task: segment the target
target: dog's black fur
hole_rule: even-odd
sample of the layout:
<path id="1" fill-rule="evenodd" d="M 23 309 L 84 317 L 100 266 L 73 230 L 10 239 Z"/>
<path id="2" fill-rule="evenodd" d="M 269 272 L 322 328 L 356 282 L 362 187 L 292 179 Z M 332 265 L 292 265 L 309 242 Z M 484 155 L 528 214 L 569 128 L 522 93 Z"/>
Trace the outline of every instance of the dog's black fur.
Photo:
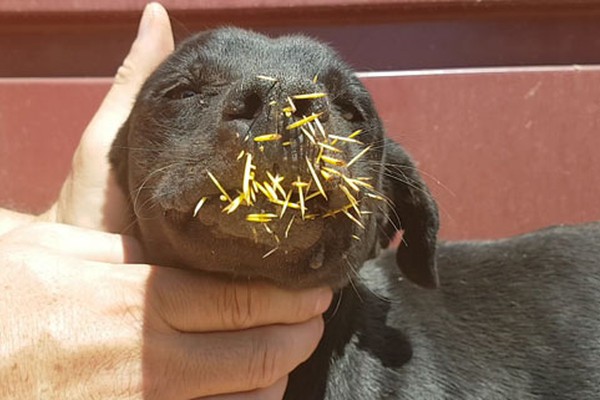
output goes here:
<path id="1" fill-rule="evenodd" d="M 330 285 L 338 291 L 328 315 L 324 337 L 314 355 L 291 374 L 285 399 L 597 399 L 600 395 L 600 293 L 600 224 L 552 228 L 506 240 L 488 242 L 436 243 L 438 224 L 437 207 L 407 154 L 396 143 L 384 138 L 383 128 L 367 92 L 347 66 L 327 47 L 303 37 L 271 38 L 235 29 L 223 29 L 195 36 L 183 44 L 145 83 L 132 112 L 113 145 L 111 160 L 121 186 L 131 197 L 136 233 L 144 244 L 149 261 L 213 272 L 240 279 L 264 279 L 288 288 Z M 324 112 L 327 131 L 341 134 L 363 129 L 362 144 L 349 146 L 348 159 L 370 144 L 374 149 L 347 171 L 350 176 L 369 176 L 376 190 L 389 198 L 389 203 L 361 199 L 365 229 L 344 218 L 303 222 L 279 251 L 263 259 L 271 238 L 250 232 L 239 217 L 222 215 L 218 199 L 211 199 L 195 219 L 191 213 L 200 196 L 217 194 L 205 171 L 218 171 L 223 185 L 230 189 L 240 178 L 240 168 L 234 161 L 238 152 L 251 146 L 241 136 L 267 132 L 271 122 L 264 104 L 284 99 L 291 94 L 326 91 L 327 99 L 305 103 L 306 112 Z M 269 149 L 255 162 L 270 166 L 275 164 L 290 177 L 304 173 L 297 166 L 307 143 L 299 141 L 287 156 Z M 388 250 L 372 261 L 400 226 L 403 231 L 403 242 L 396 251 Z M 255 78 L 259 75 L 275 77 L 278 83 Z M 333 207 L 335 193 L 331 192 L 328 206 Z M 442 286 L 436 290 L 423 289 L 438 287 L 438 270 Z"/>
<path id="2" fill-rule="evenodd" d="M 590 400 L 600 398 L 600 369 L 598 365 L 600 354 L 600 292 L 600 224 L 593 223 L 576 227 L 554 227 L 506 240 L 483 242 L 441 243 L 437 249 L 437 262 L 441 284 L 438 290 L 424 290 L 403 279 L 396 269 L 393 251 L 387 251 L 377 259 L 367 262 L 361 272 L 360 297 L 347 288 L 342 291 L 342 305 L 327 326 L 324 338 L 314 357 L 292 374 L 287 399 L 455 399 L 468 400 L 523 399 Z"/>

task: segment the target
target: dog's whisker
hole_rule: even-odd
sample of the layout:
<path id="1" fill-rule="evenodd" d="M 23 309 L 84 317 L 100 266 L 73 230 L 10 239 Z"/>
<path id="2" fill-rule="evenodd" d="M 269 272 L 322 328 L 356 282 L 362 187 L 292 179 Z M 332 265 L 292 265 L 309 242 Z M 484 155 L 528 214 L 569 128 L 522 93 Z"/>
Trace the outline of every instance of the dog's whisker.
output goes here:
<path id="1" fill-rule="evenodd" d="M 137 213 L 135 214 L 138 220 L 153 220 L 159 218 L 157 215 L 153 215 L 151 211 L 157 208 L 158 204 L 153 196 L 151 196 L 142 203 L 137 207 Z M 144 216 L 144 211 L 148 212 L 148 216 Z"/>
<path id="2" fill-rule="evenodd" d="M 339 310 L 342 303 L 343 291 L 338 291 L 335 296 L 336 298 L 336 302 L 334 307 L 330 314 L 326 314 L 326 319 L 325 317 L 324 323 L 327 324 L 334 318 Z"/>
<path id="3" fill-rule="evenodd" d="M 420 186 L 420 184 L 410 180 L 402 171 L 401 174 L 402 176 L 389 172 L 385 171 L 383 172 L 384 176 L 385 176 L 398 182 L 406 185 L 423 194 L 424 195 L 429 195 L 429 192 L 424 187 Z"/>
<path id="4" fill-rule="evenodd" d="M 164 171 L 174 167 L 177 164 L 170 164 L 163 167 L 154 170 L 148 174 L 138 187 L 132 201 L 132 204 L 134 215 L 141 216 L 139 213 L 140 209 L 138 207 L 138 203 L 141 192 L 145 189 L 147 184 L 153 176 Z"/>
<path id="5" fill-rule="evenodd" d="M 132 215 L 130 221 L 126 223 L 122 230 L 118 233 L 125 234 L 129 234 L 133 227 L 136 225 L 137 221 L 135 215 Z"/>
<path id="6" fill-rule="evenodd" d="M 345 272 L 347 277 L 348 281 L 357 297 L 360 302 L 363 303 L 365 302 L 357 286 L 354 281 L 354 279 L 359 277 L 358 273 L 354 268 L 351 262 L 350 261 L 346 259 L 346 265 L 347 267 Z"/>

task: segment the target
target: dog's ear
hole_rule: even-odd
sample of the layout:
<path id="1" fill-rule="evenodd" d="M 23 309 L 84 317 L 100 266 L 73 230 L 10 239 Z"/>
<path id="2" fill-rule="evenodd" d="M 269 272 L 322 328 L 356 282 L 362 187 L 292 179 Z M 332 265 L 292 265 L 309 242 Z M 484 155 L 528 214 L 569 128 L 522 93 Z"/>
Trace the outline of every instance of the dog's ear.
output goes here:
<path id="1" fill-rule="evenodd" d="M 130 116 L 119 130 L 112 144 L 109 154 L 109 161 L 118 184 L 120 188 L 127 197 L 129 193 L 128 174 L 128 141 L 130 126 Z"/>
<path id="2" fill-rule="evenodd" d="M 386 137 L 385 142 L 383 181 L 384 192 L 391 202 L 389 215 L 383 224 L 384 230 L 380 242 L 383 248 L 388 246 L 391 239 L 400 228 L 403 232 L 402 241 L 397 250 L 396 258 L 398 266 L 406 278 L 422 287 L 433 288 L 438 287 L 438 279 L 435 256 L 437 236 L 439 221 L 437 206 L 410 157 L 400 146 Z"/>

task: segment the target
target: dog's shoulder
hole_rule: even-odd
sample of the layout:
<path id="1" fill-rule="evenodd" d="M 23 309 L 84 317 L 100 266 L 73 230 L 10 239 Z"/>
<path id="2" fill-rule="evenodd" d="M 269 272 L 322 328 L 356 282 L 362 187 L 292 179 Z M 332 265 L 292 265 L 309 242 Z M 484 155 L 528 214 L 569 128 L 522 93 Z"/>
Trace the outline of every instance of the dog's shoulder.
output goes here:
<path id="1" fill-rule="evenodd" d="M 485 241 L 442 242 L 438 249 L 437 260 L 442 275 L 448 280 L 462 279 L 469 275 L 477 277 L 507 277 L 514 272 L 518 272 L 521 280 L 534 279 L 533 275 L 542 278 L 549 273 L 552 280 L 557 276 L 568 277 L 576 277 L 582 273 L 600 275 L 600 221 L 578 225 L 559 225 L 504 239 Z"/>
<path id="2" fill-rule="evenodd" d="M 600 355 L 600 341 L 597 337 L 600 326 L 600 237 L 600 222 L 574 226 L 556 226 L 502 240 L 453 242 L 440 243 L 437 249 L 437 262 L 440 274 L 440 288 L 436 290 L 423 289 L 402 278 L 395 265 L 393 251 L 384 252 L 378 259 L 367 263 L 361 274 L 362 280 L 372 293 L 388 302 L 390 307 L 386 314 L 385 325 L 404 334 L 411 350 L 411 358 L 401 369 L 398 398 L 441 398 L 447 395 L 453 398 L 527 398 L 532 393 L 560 395 L 552 398 L 588 398 L 600 382 L 591 374 Z M 459 371 L 451 366 L 462 366 Z"/>
<path id="3" fill-rule="evenodd" d="M 502 282 L 518 284 L 518 283 L 547 281 L 559 284 L 565 280 L 576 280 L 584 274 L 589 282 L 591 276 L 597 276 L 600 280 L 600 221 L 577 225 L 559 225 L 504 239 L 479 241 L 441 241 L 436 248 L 436 262 L 440 275 L 441 287 L 439 291 L 424 290 L 405 280 L 396 267 L 396 260 L 393 250 L 384 251 L 379 257 L 366 263 L 361 273 L 361 280 L 372 290 L 386 297 L 408 296 L 412 298 L 432 294 L 436 295 L 453 291 L 455 286 L 470 287 L 479 291 L 483 282 L 489 282 L 493 286 L 502 286 Z"/>

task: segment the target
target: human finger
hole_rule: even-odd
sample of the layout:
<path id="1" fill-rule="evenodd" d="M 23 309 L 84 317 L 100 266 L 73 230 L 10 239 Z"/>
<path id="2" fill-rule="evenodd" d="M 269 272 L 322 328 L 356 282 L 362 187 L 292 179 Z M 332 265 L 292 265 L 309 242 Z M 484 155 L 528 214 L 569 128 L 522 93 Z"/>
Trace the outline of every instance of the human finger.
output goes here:
<path id="1" fill-rule="evenodd" d="M 159 3 L 150 3 L 145 7 L 138 29 L 138 34 L 132 45 L 130 50 L 116 74 L 114 82 L 93 119 L 84 134 L 82 145 L 90 148 L 91 156 L 98 156 L 98 144 L 103 148 L 108 148 L 112 143 L 114 136 L 129 114 L 138 92 L 146 79 L 156 68 L 173 50 L 174 44 L 170 22 L 166 11 Z M 107 131 L 113 133 L 108 135 Z"/>
<path id="2" fill-rule="evenodd" d="M 147 285 L 148 298 L 157 317 L 169 327 L 184 332 L 228 331 L 279 323 L 295 323 L 305 321 L 326 311 L 331 301 L 332 293 L 329 288 L 317 288 L 300 291 L 284 290 L 275 286 L 260 282 L 226 280 L 218 277 L 195 271 L 158 268 L 153 270 Z"/>
<path id="3" fill-rule="evenodd" d="M 109 149 L 119 129 L 126 121 L 141 86 L 145 80 L 173 49 L 174 45 L 169 18 L 165 9 L 157 3 L 151 3 L 146 6 L 141 19 L 138 34 L 126 58 L 116 74 L 113 84 L 98 110 L 85 130 L 73 158 L 71 171 L 61 190 L 58 200 L 42 218 L 47 220 L 114 232 L 121 232 L 128 223 L 127 206 L 126 198 L 117 185 L 108 160 Z"/>
<path id="4" fill-rule="evenodd" d="M 324 323 L 321 317 L 316 317 L 308 321 L 293 325 L 276 325 L 256 328 L 235 332 L 222 332 L 195 334 L 166 335 L 162 334 L 147 336 L 147 345 L 154 352 L 147 356 L 145 376 L 161 378 L 149 380 L 148 391 L 169 394 L 168 398 L 190 398 L 229 393 L 245 392 L 268 387 L 276 383 L 309 357 L 315 349 L 322 335 Z"/>
<path id="5" fill-rule="evenodd" d="M 62 224 L 38 222 L 24 225 L 12 231 L 10 235 L 3 236 L 0 240 L 4 243 L 18 244 L 22 246 L 29 245 L 33 248 L 44 248 L 51 251 L 83 260 L 116 264 L 142 262 L 143 256 L 142 248 L 137 240 L 129 236 L 113 234 Z"/>

